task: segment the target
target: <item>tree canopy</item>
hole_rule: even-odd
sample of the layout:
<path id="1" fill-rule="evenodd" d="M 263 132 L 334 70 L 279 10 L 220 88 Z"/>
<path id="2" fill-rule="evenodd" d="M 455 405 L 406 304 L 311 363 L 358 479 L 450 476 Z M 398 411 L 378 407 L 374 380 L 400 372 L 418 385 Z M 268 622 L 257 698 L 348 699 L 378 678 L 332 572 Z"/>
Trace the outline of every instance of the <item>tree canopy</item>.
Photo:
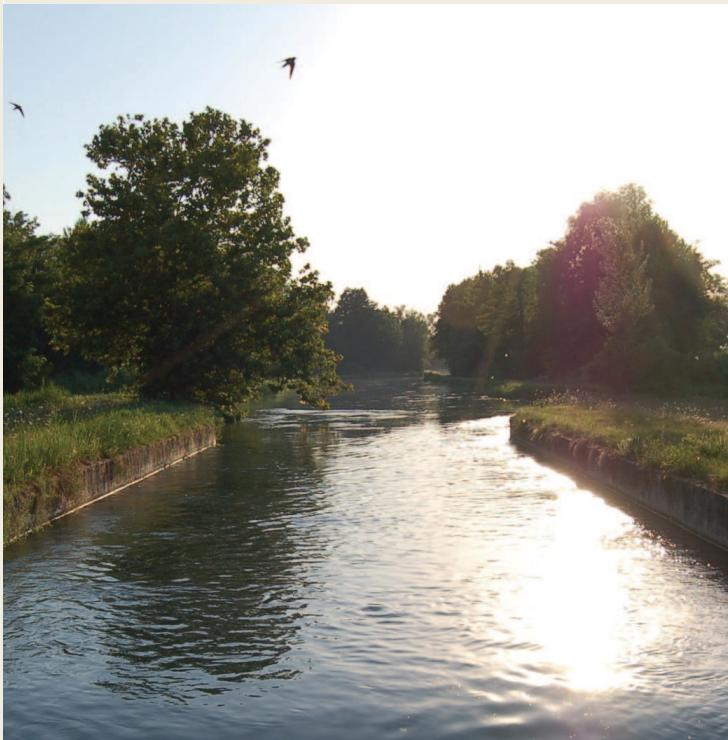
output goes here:
<path id="1" fill-rule="evenodd" d="M 329 315 L 330 332 L 326 339 L 328 346 L 342 357 L 341 371 L 353 374 L 364 374 L 374 372 L 422 372 L 428 356 L 430 332 L 427 318 L 418 312 L 400 307 L 392 310 L 387 307 L 380 307 L 370 299 L 363 288 L 346 288 L 340 296 L 336 307 Z"/>
<path id="2" fill-rule="evenodd" d="M 725 281 L 709 271 L 714 265 L 672 231 L 655 212 L 643 188 L 628 184 L 615 193 L 603 192 L 579 207 L 562 239 L 542 251 L 531 266 L 522 269 L 510 262 L 449 287 L 440 303 L 434 344 L 454 374 L 511 377 L 593 378 L 617 388 L 665 390 L 682 382 L 728 382 L 728 294 Z"/>
<path id="3" fill-rule="evenodd" d="M 304 402 L 320 405 L 344 386 L 336 374 L 336 355 L 324 346 L 328 302 L 333 296 L 330 284 L 321 282 L 308 264 L 295 277 L 292 273 L 291 254 L 306 251 L 308 240 L 295 236 L 288 217 L 284 216 L 278 171 L 266 164 L 268 142 L 254 126 L 209 107 L 179 125 L 165 118 L 148 120 L 142 115 L 119 117 L 113 125 L 103 125 L 85 150 L 100 172 L 87 175 L 87 190 L 77 194 L 83 201 L 83 217 L 65 239 L 62 254 L 63 276 L 52 303 L 51 324 L 56 345 L 66 351 L 75 347 L 108 369 L 130 371 L 143 395 L 187 399 L 232 407 L 258 394 L 263 387 L 295 390 Z"/>
<path id="4" fill-rule="evenodd" d="M 21 211 L 12 213 L 7 206 L 11 196 L 4 187 L 3 192 L 3 384 L 5 392 L 13 392 L 39 384 L 48 375 L 50 368 L 47 356 L 49 348 L 45 326 L 46 304 L 47 295 L 58 277 L 55 267 L 55 252 L 58 244 L 56 238 L 35 234 L 39 223 Z"/>

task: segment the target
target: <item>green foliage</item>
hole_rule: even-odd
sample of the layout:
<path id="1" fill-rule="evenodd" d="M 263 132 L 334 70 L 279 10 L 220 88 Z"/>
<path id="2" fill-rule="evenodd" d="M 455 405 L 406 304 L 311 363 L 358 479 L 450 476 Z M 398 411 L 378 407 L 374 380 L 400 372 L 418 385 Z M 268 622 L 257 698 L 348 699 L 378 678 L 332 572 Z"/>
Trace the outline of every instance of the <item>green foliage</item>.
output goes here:
<path id="1" fill-rule="evenodd" d="M 726 398 L 728 398 L 728 347 L 724 347 L 719 351 L 715 353 L 711 359 L 711 367 L 714 371 L 714 377 L 723 387 Z M 709 379 L 713 380 L 713 376 Z"/>
<path id="2" fill-rule="evenodd" d="M 668 395 L 680 393 L 682 388 L 681 375 L 679 371 L 681 358 L 661 341 L 660 337 L 649 337 L 645 336 L 641 342 L 636 340 L 630 342 L 630 338 L 610 337 L 596 355 L 589 367 L 590 376 L 597 381 L 618 391 L 634 390 Z M 665 372 L 665 368 L 672 368 L 672 373 Z"/>
<path id="3" fill-rule="evenodd" d="M 664 390 L 692 377 L 692 357 L 709 346 L 710 340 L 704 326 L 710 312 L 708 265 L 693 248 L 677 237 L 661 219 L 654 214 L 644 191 L 634 186 L 625 186 L 612 198 L 614 214 L 593 224 L 593 245 L 601 254 L 602 279 L 593 301 L 597 317 L 608 333 L 607 340 L 590 365 L 590 371 L 616 388 L 630 387 L 641 390 Z M 671 373 L 664 373 L 665 366 L 673 369 Z"/>
<path id="4" fill-rule="evenodd" d="M 427 358 L 430 332 L 427 319 L 420 313 L 400 307 L 393 311 L 386 307 L 381 308 L 369 298 L 365 290 L 347 288 L 342 292 L 336 307 L 329 315 L 330 332 L 327 338 L 327 345 L 342 358 L 341 371 L 351 374 L 364 374 L 374 372 L 422 372 Z"/>
<path id="5" fill-rule="evenodd" d="M 130 379 L 126 373 L 117 374 L 114 379 L 110 380 L 107 372 L 102 369 L 95 372 L 91 372 L 80 367 L 76 367 L 66 371 L 54 367 L 53 382 L 74 394 L 84 395 L 110 393 L 119 392 L 129 384 Z"/>
<path id="6" fill-rule="evenodd" d="M 594 298 L 602 278 L 601 259 L 595 240 L 599 227 L 613 210 L 611 201 L 597 198 L 593 203 L 582 203 L 575 215 L 569 218 L 566 235 L 553 245 L 553 250 L 545 250 L 538 255 L 535 265 L 539 287 L 539 306 L 544 305 L 544 320 L 539 322 L 542 348 L 547 347 L 547 353 L 539 359 L 540 372 L 553 376 L 562 377 L 576 374 L 590 361 L 603 344 L 606 333 L 595 312 Z"/>
<path id="7" fill-rule="evenodd" d="M 66 352 L 77 347 L 84 356 L 115 372 L 128 371 L 142 395 L 211 403 L 227 409 L 256 396 L 266 387 L 295 390 L 303 401 L 320 406 L 344 386 L 336 374 L 336 356 L 324 346 L 327 304 L 332 294 L 330 283 L 321 283 L 307 264 L 295 278 L 292 274 L 291 254 L 306 251 L 307 239 L 295 236 L 288 218 L 283 215 L 283 197 L 278 191 L 279 173 L 266 165 L 268 140 L 246 122 L 209 108 L 179 125 L 166 119 L 146 120 L 142 115 L 119 117 L 114 125 L 104 125 L 86 148 L 89 157 L 107 176 L 88 174 L 83 217 L 66 239 L 62 255 L 64 273 L 50 319 L 55 343 Z"/>
<path id="8" fill-rule="evenodd" d="M 570 402 L 545 404 L 519 410 L 516 416 L 517 423 L 525 423 L 543 430 L 549 430 L 580 436 L 611 449 L 621 456 L 632 458 L 642 465 L 694 478 L 728 492 L 728 423 L 717 423 L 677 410 L 664 409 L 649 413 L 643 411 L 621 408 L 609 403 L 589 403 Z"/>
<path id="9" fill-rule="evenodd" d="M 398 366 L 402 372 L 422 372 L 430 356 L 431 329 L 429 319 L 422 314 L 412 309 L 406 309 L 402 307 L 397 307 L 397 317 L 401 324 L 402 336 L 400 347 Z"/>
<path id="10" fill-rule="evenodd" d="M 165 441 L 202 428 L 216 426 L 220 421 L 209 408 L 196 405 L 176 403 L 141 403 L 127 395 L 75 396 L 58 386 L 50 385 L 36 391 L 3 395 L 3 514 L 4 544 L 27 529 L 29 520 L 43 521 L 51 516 L 60 496 L 72 498 L 79 489 L 82 479 L 80 472 L 82 464 L 114 456 L 130 450 Z"/>
<path id="11" fill-rule="evenodd" d="M 69 413 L 48 405 L 39 408 L 29 407 L 25 410 L 25 420 L 16 424 L 4 434 L 4 448 L 3 483 L 10 486 L 37 481 L 42 477 L 59 472 L 77 462 L 97 460 L 114 456 L 123 452 L 167 439 L 201 427 L 215 425 L 216 419 L 208 409 L 190 404 L 175 404 L 158 402 L 156 403 L 89 406 Z"/>
<path id="12" fill-rule="evenodd" d="M 497 265 L 491 272 L 479 274 L 449 288 L 440 304 L 435 333 L 434 344 L 439 356 L 446 360 L 452 374 L 462 376 L 476 376 L 489 382 L 504 377 L 516 379 L 525 377 L 528 372 L 528 343 L 527 338 L 534 300 L 533 269 L 518 268 L 510 259 L 505 266 Z"/>
<path id="13" fill-rule="evenodd" d="M 636 247 L 628 242 L 622 244 L 618 227 L 613 230 L 605 230 L 611 236 L 602 249 L 603 256 L 602 265 L 604 276 L 596 293 L 594 301 L 597 317 L 609 333 L 610 337 L 626 343 L 638 341 L 646 328 L 647 320 L 654 310 L 654 305 L 651 300 L 652 281 L 646 278 L 647 259 L 642 246 Z"/>
<path id="14" fill-rule="evenodd" d="M 6 416 L 14 410 L 21 410 L 25 408 L 34 406 L 57 405 L 65 404 L 71 398 L 71 394 L 68 390 L 50 382 L 39 389 L 30 391 L 21 391 L 14 393 L 3 393 L 3 411 Z"/>
<path id="15" fill-rule="evenodd" d="M 487 303 L 493 280 L 491 274 L 479 272 L 476 276 L 467 279 L 456 285 L 449 286 L 439 306 L 433 341 L 434 348 L 439 357 L 446 361 L 452 375 L 466 377 L 486 374 L 487 370 L 483 367 L 483 363 L 487 340 L 478 326 L 478 314 L 481 306 Z"/>
<path id="16" fill-rule="evenodd" d="M 39 223 L 22 212 L 11 213 L 5 206 L 11 198 L 4 187 L 3 199 L 3 391 L 13 392 L 26 388 L 38 387 L 48 378 L 51 368 L 47 357 L 49 348 L 44 326 L 47 297 L 57 279 L 55 260 L 57 240 L 51 237 L 35 235 Z"/>
<path id="17" fill-rule="evenodd" d="M 569 222 L 565 237 L 539 253 L 533 265 L 522 269 L 510 262 L 449 287 L 439 307 L 434 345 L 453 373 L 486 379 L 550 377 L 564 379 L 589 377 L 613 388 L 669 393 L 680 392 L 686 384 L 726 382 L 723 346 L 728 345 L 728 287 L 723 279 L 709 271 L 715 264 L 705 261 L 695 248 L 685 243 L 654 213 L 643 189 L 629 184 L 615 193 L 602 192 L 591 202 L 582 204 Z"/>
<path id="18" fill-rule="evenodd" d="M 510 259 L 503 268 L 498 264 L 492 272 L 492 281 L 487 299 L 480 307 L 477 317 L 477 325 L 487 342 L 484 358 L 483 371 L 485 375 L 493 378 L 504 377 L 515 379 L 524 377 L 526 356 L 526 339 L 528 271 L 518 267 Z"/>

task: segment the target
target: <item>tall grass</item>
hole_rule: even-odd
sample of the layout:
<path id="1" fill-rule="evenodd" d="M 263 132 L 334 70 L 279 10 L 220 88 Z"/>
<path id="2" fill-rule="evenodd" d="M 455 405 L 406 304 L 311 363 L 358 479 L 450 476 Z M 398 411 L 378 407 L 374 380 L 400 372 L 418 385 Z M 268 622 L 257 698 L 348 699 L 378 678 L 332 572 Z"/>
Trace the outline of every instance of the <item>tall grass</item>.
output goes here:
<path id="1" fill-rule="evenodd" d="M 210 410 L 200 406 L 155 403 L 151 404 L 131 404 L 115 408 L 104 405 L 96 412 L 83 415 L 76 410 L 69 416 L 54 408 L 42 416 L 33 417 L 26 423 L 16 422 L 13 430 L 3 436 L 3 481 L 5 485 L 16 485 L 23 482 L 33 481 L 79 462 L 86 462 L 112 457 L 130 449 L 147 445 L 180 435 L 197 428 L 214 425 L 217 419 Z"/>
<path id="2" fill-rule="evenodd" d="M 211 409 L 191 404 L 169 403 L 143 403 L 123 394 L 106 394 L 98 396 L 74 396 L 62 389 L 48 387 L 32 393 L 20 393 L 3 397 L 3 540 L 5 544 L 28 528 L 26 523 L 32 515 L 51 511 L 60 480 L 65 495 L 71 495 L 80 486 L 80 465 L 116 456 L 129 450 L 164 441 L 204 427 L 217 426 L 221 421 Z"/>
<path id="3" fill-rule="evenodd" d="M 21 391 L 14 394 L 3 393 L 3 406 L 4 412 L 13 409 L 20 409 L 32 406 L 57 405 L 61 406 L 67 404 L 71 398 L 71 393 L 66 389 L 54 384 L 48 384 L 40 389 L 31 391 Z"/>
<path id="4" fill-rule="evenodd" d="M 634 460 L 644 466 L 663 470 L 708 483 L 728 492 L 728 420 L 711 420 L 679 410 L 658 410 L 650 412 L 607 404 L 588 404 L 583 402 L 557 403 L 521 408 L 515 417 L 539 429 L 557 431 L 580 436 L 611 449 L 620 455 Z"/>

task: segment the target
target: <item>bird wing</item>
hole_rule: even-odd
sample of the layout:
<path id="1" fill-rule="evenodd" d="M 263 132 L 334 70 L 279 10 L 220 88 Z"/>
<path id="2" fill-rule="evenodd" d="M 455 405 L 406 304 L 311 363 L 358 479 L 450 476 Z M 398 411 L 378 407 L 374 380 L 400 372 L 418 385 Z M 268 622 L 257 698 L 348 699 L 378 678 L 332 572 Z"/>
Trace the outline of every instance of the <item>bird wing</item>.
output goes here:
<path id="1" fill-rule="evenodd" d="M 291 57 L 284 60 L 280 60 L 284 68 L 286 67 L 290 67 L 289 78 L 291 78 L 294 70 L 296 57 Z"/>

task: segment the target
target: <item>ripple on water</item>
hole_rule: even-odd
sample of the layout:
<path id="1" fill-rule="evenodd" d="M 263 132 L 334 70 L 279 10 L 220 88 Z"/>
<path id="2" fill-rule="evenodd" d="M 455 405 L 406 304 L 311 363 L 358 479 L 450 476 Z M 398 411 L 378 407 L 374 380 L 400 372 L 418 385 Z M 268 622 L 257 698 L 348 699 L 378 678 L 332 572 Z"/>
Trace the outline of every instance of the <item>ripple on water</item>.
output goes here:
<path id="1" fill-rule="evenodd" d="M 707 560 L 626 509 L 509 446 L 507 416 L 488 416 L 484 401 L 442 392 L 434 386 L 410 385 L 383 405 L 327 411 L 265 410 L 226 430 L 222 445 L 65 521 L 6 557 L 4 598 L 5 730 L 7 737 L 125 738 L 317 738 L 469 738 L 662 740 L 728 737 L 728 569 Z"/>

